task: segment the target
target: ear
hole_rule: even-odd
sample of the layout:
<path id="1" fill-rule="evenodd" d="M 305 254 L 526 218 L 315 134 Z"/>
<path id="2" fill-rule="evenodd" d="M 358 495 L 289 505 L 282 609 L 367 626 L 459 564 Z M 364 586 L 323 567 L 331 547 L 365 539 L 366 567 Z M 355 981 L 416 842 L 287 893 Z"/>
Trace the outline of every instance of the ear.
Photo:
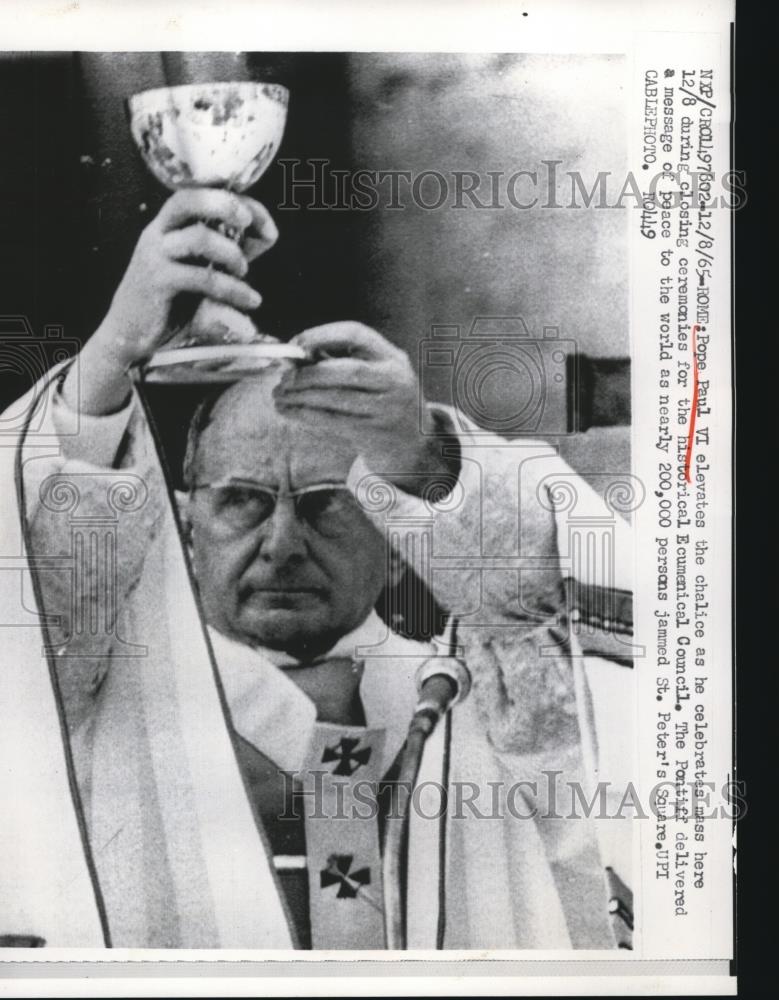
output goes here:
<path id="1" fill-rule="evenodd" d="M 192 534 L 191 503 L 190 493 L 178 490 L 174 490 L 174 494 L 183 536 L 184 540 L 187 545 L 191 544 Z"/>
<path id="2" fill-rule="evenodd" d="M 392 588 L 396 587 L 401 583 L 407 572 L 407 567 L 399 552 L 393 547 L 389 552 L 387 568 L 387 587 Z"/>

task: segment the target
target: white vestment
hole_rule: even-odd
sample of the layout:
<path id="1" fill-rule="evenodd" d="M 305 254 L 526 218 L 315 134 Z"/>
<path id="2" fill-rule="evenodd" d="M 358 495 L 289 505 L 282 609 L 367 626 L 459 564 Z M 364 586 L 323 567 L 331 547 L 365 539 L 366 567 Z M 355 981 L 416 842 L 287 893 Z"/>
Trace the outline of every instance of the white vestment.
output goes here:
<path id="1" fill-rule="evenodd" d="M 317 719 L 313 704 L 269 657 L 216 636 L 211 643 L 199 614 L 189 569 L 150 434 L 137 402 L 111 417 L 92 418 L 68 413 L 50 384 L 39 425 L 24 438 L 23 506 L 29 537 L 12 536 L 4 553 L 37 558 L 44 612 L 61 620 L 38 622 L 31 593 L 10 587 L 8 600 L 26 608 L 12 655 L 28 666 L 3 676 L 4 717 L 11 704 L 17 715 L 3 793 L 25 797 L 16 828 L 7 824 L 3 839 L 20 869 L 2 877 L 13 933 L 39 934 L 50 946 L 103 944 L 128 947 L 289 948 L 293 943 L 265 838 L 245 792 L 230 733 L 231 727 L 281 768 L 294 771 Z M 359 458 L 348 481 L 369 515 L 427 581 L 440 604 L 458 615 L 464 655 L 475 681 L 472 696 L 452 711 L 450 729 L 440 726 L 425 752 L 419 781 L 448 785 L 462 800 L 441 822 L 412 811 L 407 879 L 409 948 L 435 948 L 445 906 L 444 948 L 614 948 L 606 868 L 632 883 L 630 820 L 569 819 L 572 782 L 589 801 L 598 780 L 609 782 L 607 802 L 619 802 L 631 773 L 632 671 L 606 658 L 585 658 L 566 618 L 563 576 L 603 589 L 630 590 L 631 541 L 628 526 L 543 442 L 524 440 L 519 447 L 463 423 L 458 485 L 439 499 L 420 500 L 375 476 Z M 373 616 L 338 647 L 366 663 L 360 691 L 367 722 L 387 729 L 386 766 L 401 747 L 416 695 L 413 677 L 428 648 L 395 635 Z M 38 868 L 24 857 L 25 824 L 44 814 L 49 830 L 35 830 Z M 42 648 L 42 632 L 55 665 L 59 699 L 54 698 Z M 560 516 L 560 485 L 576 494 Z M 594 558 L 581 559 L 582 538 L 593 542 Z M 69 852 L 61 874 L 55 857 Z"/>

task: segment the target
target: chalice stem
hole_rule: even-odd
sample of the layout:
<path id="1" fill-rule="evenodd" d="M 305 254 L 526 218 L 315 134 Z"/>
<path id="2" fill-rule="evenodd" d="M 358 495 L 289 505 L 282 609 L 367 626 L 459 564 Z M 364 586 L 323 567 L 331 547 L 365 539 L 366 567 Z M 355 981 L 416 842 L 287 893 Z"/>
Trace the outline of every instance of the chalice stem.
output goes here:
<path id="1" fill-rule="evenodd" d="M 240 193 L 249 190 L 271 164 L 281 141 L 287 112 L 288 92 L 283 86 L 273 83 L 232 81 L 157 88 L 133 95 L 127 103 L 132 135 L 150 171 L 171 191 L 186 187 L 212 187 Z M 269 362 L 263 339 L 248 314 L 205 295 L 192 310 L 191 300 L 174 307 L 179 321 L 170 323 L 176 332 L 146 365 L 154 378 L 161 381 L 224 381 L 237 373 L 253 372 Z M 204 224 L 241 245 L 244 231 L 216 220 L 203 219 Z M 202 259 L 199 263 L 210 273 L 221 266 Z"/>

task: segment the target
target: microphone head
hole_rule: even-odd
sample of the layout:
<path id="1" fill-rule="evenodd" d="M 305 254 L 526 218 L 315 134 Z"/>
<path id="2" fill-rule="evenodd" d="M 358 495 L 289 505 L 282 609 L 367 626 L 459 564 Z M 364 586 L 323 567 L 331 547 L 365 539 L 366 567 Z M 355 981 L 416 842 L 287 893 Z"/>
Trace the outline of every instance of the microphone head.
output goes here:
<path id="1" fill-rule="evenodd" d="M 471 676 L 468 668 L 462 659 L 452 656 L 439 655 L 428 658 L 420 666 L 416 675 L 416 684 L 418 692 L 422 695 L 425 682 L 436 676 L 443 676 L 449 678 L 455 688 L 456 692 L 451 704 L 456 704 L 465 700 L 471 689 Z"/>

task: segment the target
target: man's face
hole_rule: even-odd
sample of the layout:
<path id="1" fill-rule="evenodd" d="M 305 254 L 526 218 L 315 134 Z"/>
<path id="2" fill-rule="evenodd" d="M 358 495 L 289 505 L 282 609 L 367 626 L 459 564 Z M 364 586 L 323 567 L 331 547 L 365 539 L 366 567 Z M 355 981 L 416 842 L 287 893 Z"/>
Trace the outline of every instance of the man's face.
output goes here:
<path id="1" fill-rule="evenodd" d="M 247 529 L 222 506 L 214 489 L 195 488 L 188 504 L 194 568 L 207 621 L 224 634 L 247 644 L 282 650 L 304 659 L 327 651 L 338 639 L 362 623 L 377 600 L 387 580 L 385 542 L 348 493 L 335 495 L 337 517 L 327 520 L 327 495 L 309 497 L 302 502 L 283 496 L 272 503 L 266 517 Z M 356 454 L 347 441 L 321 436 L 303 420 L 285 420 L 274 409 L 268 379 L 235 385 L 218 400 L 200 440 L 193 469 L 195 484 L 249 481 L 283 493 L 322 483 L 344 482 Z M 321 523 L 332 529 L 322 533 L 306 514 L 324 506 Z"/>

